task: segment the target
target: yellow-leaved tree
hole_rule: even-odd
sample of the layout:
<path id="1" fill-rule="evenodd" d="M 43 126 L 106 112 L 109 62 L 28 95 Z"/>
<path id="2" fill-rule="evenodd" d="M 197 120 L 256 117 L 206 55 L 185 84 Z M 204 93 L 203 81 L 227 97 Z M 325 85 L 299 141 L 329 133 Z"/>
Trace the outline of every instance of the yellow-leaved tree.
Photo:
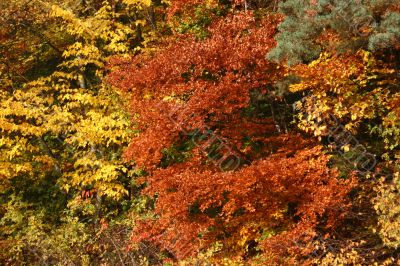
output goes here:
<path id="1" fill-rule="evenodd" d="M 40 44 L 47 47 L 38 56 L 47 62 L 55 61 L 57 66 L 38 78 L 29 76 L 42 62 L 32 62 L 18 72 L 11 68 L 13 57 L 6 58 L 1 69 L 0 110 L 0 193 L 6 197 L 1 203 L 0 226 L 5 247 L 9 248 L 1 258 L 10 263 L 22 263 L 30 261 L 45 263 L 52 261 L 62 264 L 82 264 L 99 263 L 99 254 L 108 251 L 100 248 L 102 242 L 110 242 L 114 236 L 104 239 L 104 233 L 110 221 L 119 215 L 122 209 L 139 208 L 143 201 L 133 198 L 137 187 L 132 179 L 136 172 L 131 162 L 124 162 L 121 157 L 133 134 L 129 116 L 125 111 L 126 97 L 102 81 L 106 73 L 106 63 L 111 55 L 128 56 L 141 48 L 147 32 L 153 29 L 145 15 L 151 8 L 151 1 L 104 1 L 100 3 L 85 1 L 59 3 L 59 1 L 34 1 L 34 6 L 31 2 L 18 1 L 17 9 L 10 3 L 8 16 L 12 19 L 14 7 L 18 12 L 25 3 L 32 14 L 32 21 L 43 24 L 51 20 L 52 28 L 43 33 L 58 40 L 57 47 L 46 46 L 45 40 L 27 35 L 17 26 L 20 35 L 14 39 Z M 109 256 L 104 256 L 103 261 L 112 261 L 133 254 L 115 255 L 122 251 L 129 236 L 127 232 L 113 249 Z M 4 28 L 4 39 L 11 43 L 10 35 Z M 48 50 L 58 49 L 54 56 L 48 54 Z"/>

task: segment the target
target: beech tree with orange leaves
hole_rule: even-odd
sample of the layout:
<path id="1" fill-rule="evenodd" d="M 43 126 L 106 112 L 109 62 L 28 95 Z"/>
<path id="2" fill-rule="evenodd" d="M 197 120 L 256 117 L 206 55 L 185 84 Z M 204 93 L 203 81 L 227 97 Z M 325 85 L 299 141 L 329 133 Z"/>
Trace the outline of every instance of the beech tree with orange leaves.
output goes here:
<path id="1" fill-rule="evenodd" d="M 133 140 L 126 154 L 126 159 L 133 159 L 139 167 L 146 169 L 147 175 L 142 180 L 148 184 L 143 193 L 155 199 L 154 216 L 139 222 L 133 234 L 133 242 L 147 241 L 179 260 L 198 255 L 218 243 L 222 245 L 215 255 L 215 260 L 226 258 L 244 259 L 251 254 L 261 253 L 260 259 L 272 262 L 288 263 L 296 261 L 296 256 L 281 256 L 292 254 L 296 248 L 295 241 L 306 241 L 337 225 L 347 205 L 346 195 L 354 185 L 353 179 L 337 180 L 337 172 L 327 166 L 329 156 L 325 154 L 315 140 L 306 139 L 294 130 L 283 132 L 279 130 L 279 122 L 275 118 L 273 107 L 274 103 L 284 103 L 285 99 L 277 94 L 277 85 L 287 74 L 287 69 L 267 60 L 265 56 L 275 45 L 274 36 L 281 17 L 276 15 L 257 16 L 253 11 L 232 11 L 225 15 L 215 17 L 207 30 L 209 37 L 199 40 L 189 34 L 168 36 L 168 44 L 153 55 L 144 54 L 127 60 L 116 58 L 112 60 L 113 70 L 107 81 L 131 94 L 131 112 L 140 131 L 139 137 Z M 227 169 L 224 164 L 234 166 Z"/>

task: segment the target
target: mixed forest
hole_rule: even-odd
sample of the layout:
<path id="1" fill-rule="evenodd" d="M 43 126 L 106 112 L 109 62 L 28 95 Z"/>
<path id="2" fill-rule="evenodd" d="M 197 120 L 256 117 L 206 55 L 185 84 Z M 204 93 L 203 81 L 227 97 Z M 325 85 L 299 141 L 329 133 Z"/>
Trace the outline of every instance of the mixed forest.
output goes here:
<path id="1" fill-rule="evenodd" d="M 189 265 L 400 265 L 400 0 L 57 0 L 0 0 L 0 265 Z"/>

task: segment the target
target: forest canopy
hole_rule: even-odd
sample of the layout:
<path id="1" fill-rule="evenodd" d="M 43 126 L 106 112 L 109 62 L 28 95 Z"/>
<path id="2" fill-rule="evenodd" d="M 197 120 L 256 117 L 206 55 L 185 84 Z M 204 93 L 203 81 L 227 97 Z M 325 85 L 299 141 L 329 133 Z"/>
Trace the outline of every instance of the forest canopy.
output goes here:
<path id="1" fill-rule="evenodd" d="M 67 0 L 14 0 L 0 2 L 0 119 L 0 263 L 6 265 L 400 265 L 400 1 L 396 0 L 170 0 Z"/>

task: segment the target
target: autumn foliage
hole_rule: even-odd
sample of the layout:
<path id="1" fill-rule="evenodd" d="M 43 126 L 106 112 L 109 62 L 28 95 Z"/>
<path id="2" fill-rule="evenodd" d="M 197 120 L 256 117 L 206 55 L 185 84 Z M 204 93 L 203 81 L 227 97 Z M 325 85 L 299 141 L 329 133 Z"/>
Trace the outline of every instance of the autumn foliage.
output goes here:
<path id="1" fill-rule="evenodd" d="M 400 3 L 392 0 L 206 0 L 141 0 L 67 1 L 14 0 L 1 2 L 0 41 L 0 265 L 371 265 L 400 265 L 400 106 L 400 52 Z"/>
<path id="2" fill-rule="evenodd" d="M 296 132 L 278 133 L 272 117 L 263 117 L 254 113 L 246 114 L 245 110 L 254 102 L 251 93 L 257 91 L 259 98 L 271 94 L 270 88 L 287 73 L 286 69 L 265 59 L 265 55 L 275 46 L 274 36 L 280 16 L 269 15 L 257 20 L 252 12 L 242 12 L 218 19 L 209 27 L 210 37 L 200 42 L 189 36 L 178 36 L 159 52 L 150 56 L 138 56 L 129 60 L 113 59 L 114 69 L 108 81 L 131 94 L 131 111 L 140 130 L 140 137 L 133 140 L 125 155 L 147 169 L 148 175 L 145 179 L 148 185 L 144 192 L 150 196 L 156 196 L 155 218 L 142 221 L 133 234 L 134 241 L 149 241 L 170 252 L 179 259 L 195 255 L 202 250 L 209 248 L 217 241 L 222 242 L 224 255 L 245 256 L 249 243 L 256 243 L 265 253 L 280 254 L 289 252 L 297 240 L 311 239 L 316 233 L 316 226 L 327 228 L 337 225 L 346 206 L 346 195 L 352 188 L 352 181 L 338 180 L 336 171 L 327 167 L 328 158 L 314 140 L 306 140 Z M 187 157 L 180 161 L 170 161 L 165 165 L 168 148 L 189 142 L 196 143 L 188 148 Z M 239 162 L 233 169 L 225 169 L 215 162 L 228 152 L 232 153 Z M 246 138 L 260 146 L 258 152 L 254 152 L 255 147 L 243 142 Z M 262 235 L 269 231 L 271 235 L 261 240 Z"/>

